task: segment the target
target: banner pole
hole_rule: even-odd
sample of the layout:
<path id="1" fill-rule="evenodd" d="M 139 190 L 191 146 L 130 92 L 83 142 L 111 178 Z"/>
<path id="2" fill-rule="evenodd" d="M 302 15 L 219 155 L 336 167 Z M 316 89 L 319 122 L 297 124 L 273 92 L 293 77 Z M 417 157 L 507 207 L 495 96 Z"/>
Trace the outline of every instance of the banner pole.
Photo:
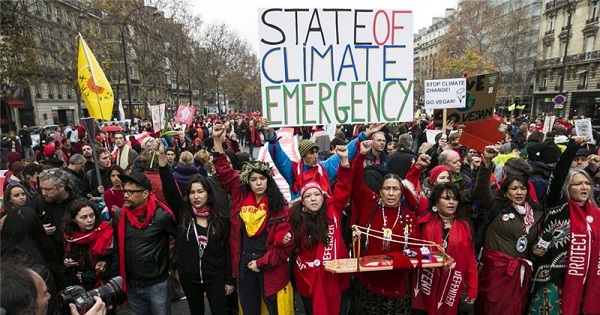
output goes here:
<path id="1" fill-rule="evenodd" d="M 443 109 L 442 122 L 442 129 L 443 133 L 446 133 L 447 123 L 447 109 L 445 108 Z"/>

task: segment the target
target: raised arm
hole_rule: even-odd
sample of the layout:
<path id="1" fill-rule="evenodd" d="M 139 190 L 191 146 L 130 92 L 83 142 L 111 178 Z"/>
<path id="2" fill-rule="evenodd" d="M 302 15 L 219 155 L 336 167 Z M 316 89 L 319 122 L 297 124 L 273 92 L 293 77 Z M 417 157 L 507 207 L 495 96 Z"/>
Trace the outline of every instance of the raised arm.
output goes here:
<path id="1" fill-rule="evenodd" d="M 265 118 L 263 118 L 261 123 L 265 132 L 265 141 L 269 142 L 268 149 L 274 164 L 281 174 L 285 179 L 289 186 L 292 187 L 294 183 L 294 178 L 292 170 L 292 161 L 283 150 L 280 145 L 277 138 L 277 134 L 274 132 L 273 128 L 269 127 L 268 120 Z"/>
<path id="2" fill-rule="evenodd" d="M 337 213 L 341 213 L 344 209 L 350 196 L 351 192 L 353 176 L 352 167 L 348 160 L 348 151 L 346 146 L 337 146 L 336 151 L 341 160 L 340 165 L 338 169 L 338 174 L 337 181 L 335 185 L 333 198 L 330 199 L 334 208 Z"/>
<path id="3" fill-rule="evenodd" d="M 233 205 L 241 205 L 243 200 L 242 185 L 239 176 L 239 172 L 233 169 L 227 160 L 227 157 L 224 152 L 222 142 L 222 137 L 224 128 L 220 123 L 213 126 L 213 140 L 214 144 L 213 148 L 216 154 L 213 158 L 213 164 L 215 168 L 217 177 L 223 187 L 231 196 Z"/>
<path id="4" fill-rule="evenodd" d="M 181 207 L 183 206 L 183 199 L 178 189 L 175 181 L 172 174 L 167 166 L 167 162 L 164 145 L 160 139 L 156 139 L 154 145 L 156 149 L 158 159 L 159 169 L 159 173 L 163 190 L 167 203 L 170 208 L 174 213 L 176 219 L 179 220 L 180 216 L 179 216 Z"/>
<path id="5" fill-rule="evenodd" d="M 579 148 L 587 141 L 587 137 L 572 137 L 567 146 L 567 148 L 563 153 L 557 163 L 550 177 L 546 202 L 546 207 L 553 207 L 562 203 L 564 197 L 562 191 L 562 187 L 572 163 L 573 160 Z"/>

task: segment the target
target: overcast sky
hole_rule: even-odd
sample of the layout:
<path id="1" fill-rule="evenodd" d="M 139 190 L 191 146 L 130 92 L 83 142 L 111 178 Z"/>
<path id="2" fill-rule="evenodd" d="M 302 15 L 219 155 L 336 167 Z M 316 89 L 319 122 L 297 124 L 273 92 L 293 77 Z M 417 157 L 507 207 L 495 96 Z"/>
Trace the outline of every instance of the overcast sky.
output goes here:
<path id="1" fill-rule="evenodd" d="M 421 28 L 431 25 L 432 17 L 437 16 L 444 16 L 445 8 L 456 8 L 457 0 L 332 0 L 210 0 L 203 1 L 193 1 L 192 10 L 201 15 L 206 23 L 223 22 L 227 24 L 254 47 L 256 53 L 258 53 L 258 8 L 282 7 L 291 8 L 338 8 L 367 9 L 371 8 L 386 9 L 412 10 L 414 19 L 414 32 Z"/>

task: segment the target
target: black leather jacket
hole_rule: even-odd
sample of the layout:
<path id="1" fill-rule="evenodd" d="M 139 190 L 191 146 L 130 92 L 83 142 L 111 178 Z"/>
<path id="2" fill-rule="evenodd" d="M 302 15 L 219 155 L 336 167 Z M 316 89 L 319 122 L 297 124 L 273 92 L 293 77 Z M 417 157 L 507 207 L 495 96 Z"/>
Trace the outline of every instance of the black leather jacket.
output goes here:
<path id="1" fill-rule="evenodd" d="M 170 215 L 158 205 L 152 221 L 145 229 L 136 229 L 128 222 L 126 222 L 125 233 L 125 261 L 127 277 L 127 284 L 136 287 L 145 287 L 165 281 L 168 277 L 169 257 L 169 235 L 175 235 L 177 230 L 175 221 L 171 219 Z M 121 211 L 115 213 L 114 222 L 115 239 L 118 239 L 118 223 L 121 218 Z"/>

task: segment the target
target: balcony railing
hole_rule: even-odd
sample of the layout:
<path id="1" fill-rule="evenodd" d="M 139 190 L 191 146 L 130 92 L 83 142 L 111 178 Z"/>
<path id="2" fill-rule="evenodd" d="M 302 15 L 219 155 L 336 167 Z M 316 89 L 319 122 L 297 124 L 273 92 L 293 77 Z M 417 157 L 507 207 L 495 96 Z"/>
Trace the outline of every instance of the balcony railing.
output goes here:
<path id="1" fill-rule="evenodd" d="M 582 90 L 587 88 L 587 85 L 585 84 L 578 84 L 577 87 L 578 90 Z"/>
<path id="2" fill-rule="evenodd" d="M 577 54 L 567 56 L 565 62 L 568 63 L 591 60 L 600 59 L 600 50 L 590 52 Z M 548 59 L 535 61 L 534 65 L 535 67 L 550 66 L 557 65 L 562 63 L 562 57 L 557 57 L 553 58 Z"/>
<path id="3" fill-rule="evenodd" d="M 553 35 L 554 33 L 554 29 L 550 29 L 552 30 L 547 30 L 545 33 L 545 35 Z"/>
<path id="4" fill-rule="evenodd" d="M 539 86 L 538 89 L 540 91 L 546 91 L 547 89 L 547 87 L 545 86 Z"/>
<path id="5" fill-rule="evenodd" d="M 554 90 L 559 91 L 560 90 L 560 86 L 556 85 L 554 88 Z"/>
<path id="6" fill-rule="evenodd" d="M 546 4 L 545 9 L 547 10 L 551 10 L 557 8 L 562 5 L 566 3 L 568 1 L 566 0 L 554 0 L 547 3 Z"/>

